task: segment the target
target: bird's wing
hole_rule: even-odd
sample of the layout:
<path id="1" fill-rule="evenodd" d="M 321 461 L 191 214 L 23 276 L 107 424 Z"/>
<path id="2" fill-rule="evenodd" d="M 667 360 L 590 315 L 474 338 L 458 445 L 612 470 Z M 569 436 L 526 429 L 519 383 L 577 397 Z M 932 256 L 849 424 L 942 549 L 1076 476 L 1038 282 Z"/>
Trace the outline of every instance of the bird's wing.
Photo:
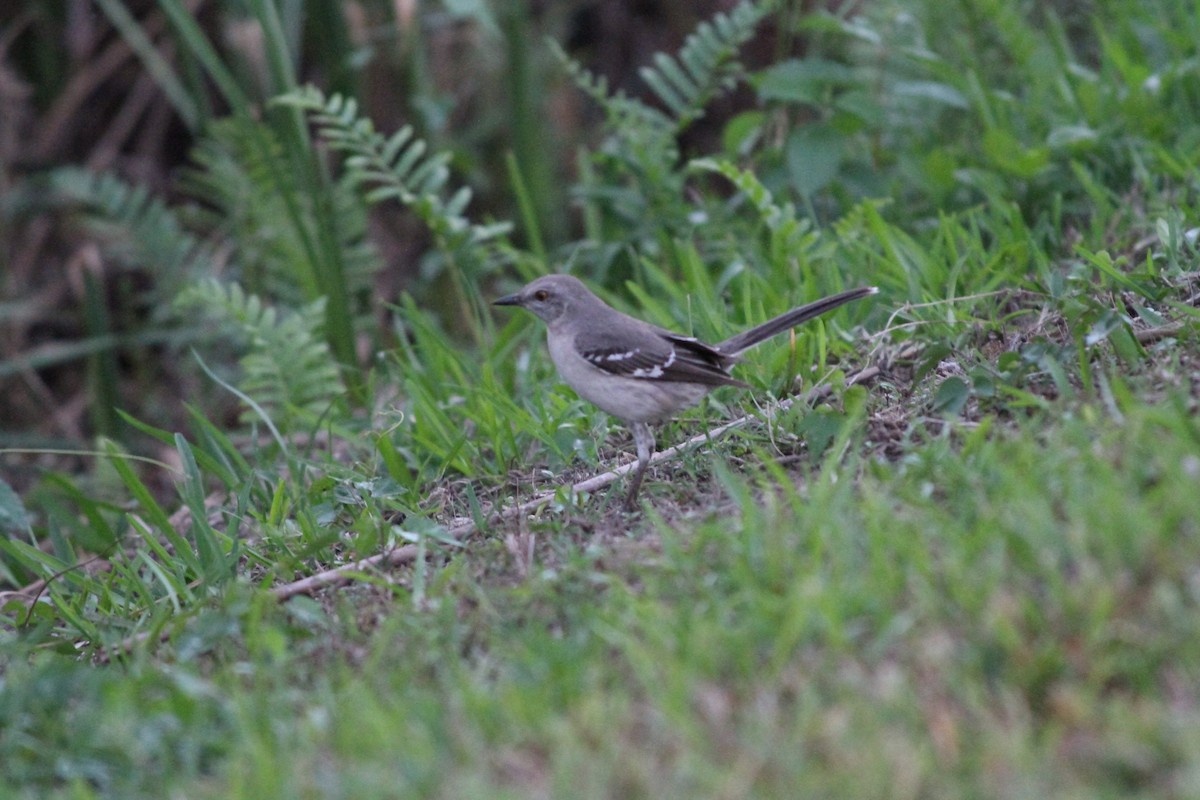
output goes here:
<path id="1" fill-rule="evenodd" d="M 646 326 L 633 335 L 626 328 L 619 337 L 607 331 L 595 331 L 586 336 L 577 336 L 575 342 L 576 349 L 583 358 L 594 366 L 611 374 L 636 379 L 668 381 L 701 384 L 711 386 L 731 385 L 746 386 L 728 374 L 729 358 L 699 340 L 662 331 Z"/>

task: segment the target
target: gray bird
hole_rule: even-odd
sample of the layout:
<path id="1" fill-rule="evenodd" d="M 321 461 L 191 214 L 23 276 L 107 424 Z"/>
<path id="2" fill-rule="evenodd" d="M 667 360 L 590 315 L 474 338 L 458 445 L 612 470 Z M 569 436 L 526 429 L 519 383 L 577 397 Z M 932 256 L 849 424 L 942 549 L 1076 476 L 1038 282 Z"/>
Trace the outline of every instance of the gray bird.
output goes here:
<path id="1" fill-rule="evenodd" d="M 849 302 L 878 292 L 875 286 L 845 291 L 794 309 L 713 346 L 663 329 L 612 309 L 575 277 L 555 273 L 536 279 L 516 293 L 495 300 L 494 305 L 521 306 L 546 322 L 549 353 L 562 379 L 583 398 L 632 426 L 639 462 L 623 505 L 626 511 L 632 510 L 656 443 L 648 423 L 659 421 L 697 403 L 707 393 L 718 386 L 749 386 L 731 376 L 730 371 L 746 350 L 776 335 Z"/>

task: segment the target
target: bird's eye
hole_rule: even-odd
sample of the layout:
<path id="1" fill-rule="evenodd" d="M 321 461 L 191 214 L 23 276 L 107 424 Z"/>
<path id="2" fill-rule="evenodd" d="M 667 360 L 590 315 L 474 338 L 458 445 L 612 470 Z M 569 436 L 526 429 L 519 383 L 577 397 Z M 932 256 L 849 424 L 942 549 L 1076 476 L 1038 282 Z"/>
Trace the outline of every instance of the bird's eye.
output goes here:
<path id="1" fill-rule="evenodd" d="M 534 299 L 540 302 L 545 302 L 548 298 L 548 292 L 544 290 L 540 290 L 534 293 Z"/>

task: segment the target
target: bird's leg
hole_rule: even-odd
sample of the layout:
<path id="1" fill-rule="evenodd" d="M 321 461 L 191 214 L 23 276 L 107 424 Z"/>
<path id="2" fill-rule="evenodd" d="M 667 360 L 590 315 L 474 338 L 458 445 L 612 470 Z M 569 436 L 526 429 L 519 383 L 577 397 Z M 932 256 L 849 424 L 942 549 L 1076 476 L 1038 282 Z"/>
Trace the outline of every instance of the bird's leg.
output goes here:
<path id="1" fill-rule="evenodd" d="M 650 427 L 644 422 L 633 422 L 632 427 L 638 458 L 638 466 L 631 481 L 623 507 L 624 511 L 629 512 L 635 509 L 636 499 L 644 476 L 655 448 L 655 439 Z"/>

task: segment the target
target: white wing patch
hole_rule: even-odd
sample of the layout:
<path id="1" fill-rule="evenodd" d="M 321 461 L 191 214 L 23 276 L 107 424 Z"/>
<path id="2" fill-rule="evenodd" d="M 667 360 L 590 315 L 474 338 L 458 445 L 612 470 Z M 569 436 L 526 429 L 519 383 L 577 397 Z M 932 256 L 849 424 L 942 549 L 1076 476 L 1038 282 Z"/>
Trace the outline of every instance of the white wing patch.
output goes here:
<path id="1" fill-rule="evenodd" d="M 676 359 L 676 352 L 673 346 L 667 358 L 663 363 L 647 368 L 639 368 L 634 370 L 630 376 L 637 378 L 656 379 L 662 377 L 664 371 L 672 366 Z"/>
<path id="2" fill-rule="evenodd" d="M 600 364 L 604 362 L 620 362 L 635 357 L 639 351 L 636 350 L 614 353 L 594 352 L 586 352 L 581 354 L 585 359 L 595 364 Z"/>

